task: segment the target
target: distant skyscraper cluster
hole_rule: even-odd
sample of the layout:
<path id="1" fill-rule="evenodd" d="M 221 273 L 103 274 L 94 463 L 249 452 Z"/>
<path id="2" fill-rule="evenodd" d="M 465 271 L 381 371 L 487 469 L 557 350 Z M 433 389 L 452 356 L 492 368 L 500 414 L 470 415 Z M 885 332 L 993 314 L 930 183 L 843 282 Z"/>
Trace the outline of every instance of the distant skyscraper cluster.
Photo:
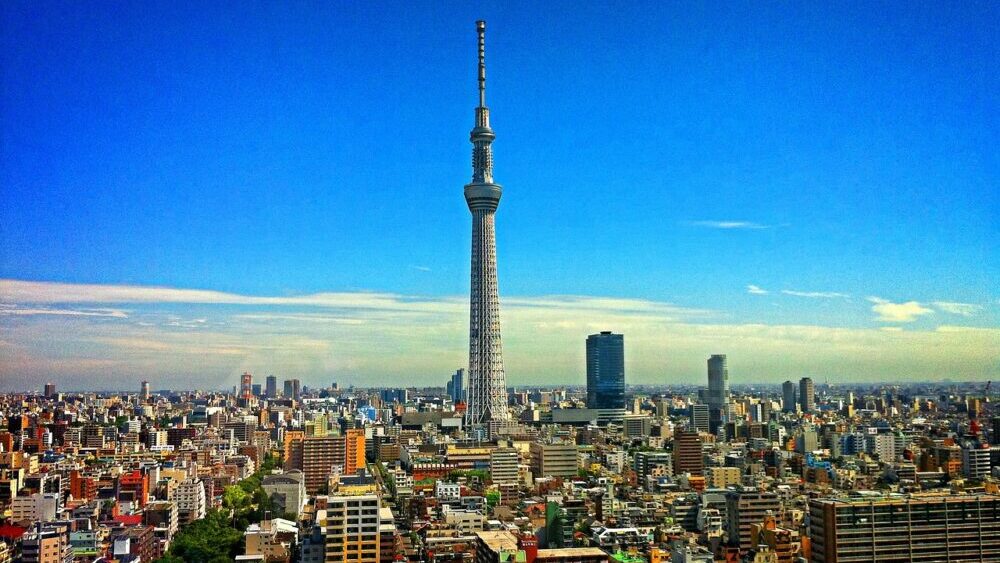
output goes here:
<path id="1" fill-rule="evenodd" d="M 285 398 L 298 399 L 300 395 L 301 388 L 299 379 L 290 379 L 283 382 L 283 395 Z"/>

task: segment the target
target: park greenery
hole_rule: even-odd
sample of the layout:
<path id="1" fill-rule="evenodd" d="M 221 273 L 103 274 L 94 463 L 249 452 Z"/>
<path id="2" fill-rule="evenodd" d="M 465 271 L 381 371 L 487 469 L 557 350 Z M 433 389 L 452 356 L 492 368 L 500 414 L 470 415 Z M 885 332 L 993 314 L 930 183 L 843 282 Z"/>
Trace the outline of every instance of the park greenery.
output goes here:
<path id="1" fill-rule="evenodd" d="M 263 477 L 276 467 L 276 459 L 271 454 L 264 459 L 259 469 L 249 477 L 234 485 L 226 487 L 222 494 L 222 508 L 208 511 L 205 518 L 196 521 L 182 528 L 174 537 L 168 553 L 155 563 L 228 563 L 244 552 L 243 533 L 249 524 L 261 522 L 268 514 L 273 512 L 273 505 L 261 486 Z"/>

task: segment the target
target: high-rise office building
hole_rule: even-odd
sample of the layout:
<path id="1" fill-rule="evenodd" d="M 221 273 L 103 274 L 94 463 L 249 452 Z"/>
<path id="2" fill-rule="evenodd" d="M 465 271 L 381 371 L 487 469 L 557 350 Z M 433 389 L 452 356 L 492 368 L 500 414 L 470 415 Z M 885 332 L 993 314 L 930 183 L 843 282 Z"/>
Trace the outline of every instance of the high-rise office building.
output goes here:
<path id="1" fill-rule="evenodd" d="M 244 372 L 241 377 L 240 394 L 240 398 L 247 399 L 251 398 L 253 396 L 252 387 L 252 375 L 248 372 Z"/>
<path id="2" fill-rule="evenodd" d="M 815 408 L 814 385 L 812 379 L 808 377 L 800 378 L 799 387 L 799 401 L 802 412 L 812 412 Z"/>
<path id="3" fill-rule="evenodd" d="M 297 468 L 303 471 L 306 490 L 311 494 L 318 492 L 326 483 L 331 473 L 344 473 L 346 462 L 346 444 L 343 437 L 331 436 L 306 438 L 301 443 L 302 466 Z"/>
<path id="4" fill-rule="evenodd" d="M 708 405 L 702 404 L 692 404 L 690 410 L 690 424 L 692 428 L 698 431 L 709 432 L 710 428 L 710 418 Z"/>
<path id="5" fill-rule="evenodd" d="M 485 99 L 485 21 L 477 21 L 476 26 L 478 37 L 479 72 L 479 104 L 475 111 L 475 126 L 469 135 L 473 146 L 473 180 L 464 187 L 464 195 L 472 216 L 469 372 L 466 418 L 467 425 L 480 427 L 491 421 L 507 421 L 509 417 L 502 350 L 495 235 L 495 213 L 501 197 L 502 187 L 493 181 L 493 160 L 491 144 L 496 136 L 490 126 L 489 113 Z"/>
<path id="6" fill-rule="evenodd" d="M 726 354 L 717 354 L 712 356 L 707 360 L 708 378 L 708 388 L 706 400 L 709 407 L 710 423 L 710 432 L 717 433 L 720 427 L 727 421 L 730 396 L 729 379 Z"/>
<path id="7" fill-rule="evenodd" d="M 566 442 L 548 443 L 532 442 L 529 447 L 531 458 L 532 474 L 539 477 L 544 476 L 568 477 L 575 476 L 578 470 L 578 447 L 573 443 Z"/>
<path id="8" fill-rule="evenodd" d="M 763 523 L 766 516 L 779 514 L 782 506 L 781 501 L 775 492 L 767 492 L 754 489 L 741 489 L 726 493 L 727 515 L 726 529 L 731 544 L 737 547 L 742 551 L 748 551 L 751 545 L 751 525 Z"/>
<path id="9" fill-rule="evenodd" d="M 277 397 L 277 378 L 273 375 L 269 375 L 266 379 L 265 392 L 265 396 L 268 398 L 273 398 Z"/>
<path id="10" fill-rule="evenodd" d="M 149 399 L 151 395 L 150 388 L 150 383 L 147 381 L 141 381 L 141 389 L 140 393 L 143 400 Z"/>
<path id="11" fill-rule="evenodd" d="M 491 479 L 493 483 L 500 485 L 512 485 L 519 483 L 519 467 L 520 457 L 518 451 L 514 448 L 496 448 L 491 451 L 489 464 Z"/>
<path id="12" fill-rule="evenodd" d="M 300 391 L 300 381 L 297 379 L 290 379 L 284 381 L 283 386 L 283 394 L 284 398 L 289 399 L 298 399 Z"/>
<path id="13" fill-rule="evenodd" d="M 606 331 L 588 336 L 586 343 L 587 397 L 587 408 L 608 411 L 610 415 L 605 414 L 599 415 L 599 421 L 619 420 L 624 417 L 625 407 L 624 340 L 622 335 Z"/>
<path id="14" fill-rule="evenodd" d="M 344 436 L 334 436 L 292 437 L 285 445 L 286 465 L 288 469 L 297 469 L 303 471 L 305 487 L 310 494 L 314 494 L 324 486 L 331 473 L 337 473 L 343 475 L 352 475 L 366 466 L 365 455 L 366 440 L 363 429 L 348 429 Z"/>
<path id="15" fill-rule="evenodd" d="M 954 495 L 929 493 L 875 498 L 868 496 L 814 499 L 809 501 L 809 521 L 812 563 L 835 563 L 941 561 L 983 562 L 1000 560 L 1000 496 L 987 494 Z"/>
<path id="16" fill-rule="evenodd" d="M 344 471 L 346 475 L 353 475 L 366 466 L 366 441 L 364 429 L 358 428 L 353 428 L 346 431 L 344 439 L 345 441 L 345 464 Z"/>
<path id="17" fill-rule="evenodd" d="M 56 395 L 56 387 L 54 383 L 46 383 L 44 386 L 44 396 L 47 398 L 54 398 Z"/>
<path id="18" fill-rule="evenodd" d="M 797 400 L 795 384 L 791 381 L 785 381 L 782 386 L 782 410 L 785 412 L 795 412 Z"/>
<path id="19" fill-rule="evenodd" d="M 457 403 L 465 400 L 465 369 L 458 369 L 451 377 L 447 384 L 447 394 L 451 397 L 453 402 Z"/>
<path id="20" fill-rule="evenodd" d="M 697 431 L 679 429 L 674 433 L 673 456 L 673 468 L 675 475 L 690 473 L 694 475 L 702 475 L 704 467 L 704 458 L 702 450 L 702 439 Z"/>

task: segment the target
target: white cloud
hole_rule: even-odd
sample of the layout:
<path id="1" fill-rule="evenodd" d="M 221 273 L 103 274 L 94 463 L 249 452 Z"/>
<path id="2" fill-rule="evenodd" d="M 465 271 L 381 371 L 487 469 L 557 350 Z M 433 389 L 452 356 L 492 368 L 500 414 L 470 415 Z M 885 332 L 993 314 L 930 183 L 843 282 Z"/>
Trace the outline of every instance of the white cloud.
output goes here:
<path id="1" fill-rule="evenodd" d="M 391 293 L 361 292 L 330 292 L 293 296 L 251 296 L 208 290 L 184 289 L 150 286 L 75 284 L 49 282 L 34 282 L 4 279 L 0 281 L 0 300 L 11 303 L 51 304 L 86 303 L 143 303 L 220 304 L 275 306 L 309 306 L 327 308 L 377 309 L 400 308 L 415 310 L 430 309 L 454 309 L 459 306 L 461 300 L 455 297 L 452 303 L 434 298 L 405 296 Z"/>
<path id="2" fill-rule="evenodd" d="M 871 309 L 878 315 L 877 320 L 884 322 L 903 323 L 913 322 L 923 315 L 934 314 L 933 310 L 923 306 L 922 304 L 916 301 L 911 301 L 899 303 L 895 303 L 878 297 L 869 297 L 867 300 L 874 304 Z"/>
<path id="3" fill-rule="evenodd" d="M 717 229 L 742 229 L 755 230 L 771 228 L 773 226 L 747 221 L 725 220 L 701 220 L 688 222 L 691 225 L 701 227 Z"/>
<path id="4" fill-rule="evenodd" d="M 782 290 L 781 293 L 786 295 L 810 298 L 824 298 L 828 299 L 833 298 L 849 298 L 850 296 L 846 294 L 835 292 L 808 292 L 792 290 Z"/>
<path id="5" fill-rule="evenodd" d="M 974 316 L 984 308 L 980 305 L 956 302 L 936 301 L 932 305 L 939 310 L 946 313 L 968 317 Z"/>
<path id="6" fill-rule="evenodd" d="M 756 285 L 751 284 L 746 287 L 748 294 L 763 295 L 770 293 L 768 291 Z"/>
<path id="7" fill-rule="evenodd" d="M 101 303 L 111 312 L 117 303 L 135 303 L 124 317 L 21 315 L 0 317 L 0 388 L 26 389 L 49 378 L 65 388 L 123 388 L 140 373 L 157 387 L 225 388 L 237 383 L 241 371 L 299 378 L 306 384 L 406 385 L 441 384 L 445 376 L 468 361 L 468 298 L 464 296 L 420 297 L 362 292 L 275 297 L 128 286 L 83 286 L 0 282 L 0 301 L 10 307 L 53 310 L 68 297 L 84 312 L 91 303 Z M 579 296 L 501 297 L 505 361 L 509 385 L 534 383 L 583 384 L 585 336 L 605 329 L 625 333 L 627 370 L 629 383 L 702 382 L 705 358 L 722 350 L 729 354 L 734 382 L 780 381 L 807 373 L 853 380 L 901 380 L 965 377 L 971 379 L 1000 379 L 997 343 L 1000 329 L 947 326 L 932 330 L 896 330 L 720 322 L 724 313 L 641 299 Z M 874 305 L 902 305 L 879 299 Z"/>
<path id="8" fill-rule="evenodd" d="M 128 318 L 127 312 L 122 310 L 101 308 L 93 309 L 73 309 L 25 307 L 19 307 L 16 305 L 4 304 L 0 306 L 0 315 L 17 315 L 21 316 L 34 315 L 66 316 L 95 317 Z"/>
<path id="9" fill-rule="evenodd" d="M 419 265 L 413 265 L 415 266 L 411 266 L 411 268 L 422 272 L 428 272 L 432 271 L 430 267 Z"/>

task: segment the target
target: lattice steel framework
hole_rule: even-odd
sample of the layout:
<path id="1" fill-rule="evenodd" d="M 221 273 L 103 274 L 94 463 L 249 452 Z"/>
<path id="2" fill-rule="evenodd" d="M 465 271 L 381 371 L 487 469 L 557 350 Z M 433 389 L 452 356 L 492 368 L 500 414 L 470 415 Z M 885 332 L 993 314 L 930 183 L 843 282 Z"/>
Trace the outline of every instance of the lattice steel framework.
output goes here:
<path id="1" fill-rule="evenodd" d="M 471 132 L 473 173 L 472 182 L 465 186 L 464 194 L 472 216 L 469 374 L 466 419 L 467 425 L 478 426 L 493 421 L 509 421 L 501 338 L 500 311 L 497 276 L 495 229 L 495 214 L 502 192 L 501 186 L 493 182 L 491 142 L 496 138 L 489 124 L 489 111 L 485 103 L 485 22 L 479 20 L 476 24 L 478 36 L 479 74 L 479 105 L 475 111 L 475 126 Z"/>

